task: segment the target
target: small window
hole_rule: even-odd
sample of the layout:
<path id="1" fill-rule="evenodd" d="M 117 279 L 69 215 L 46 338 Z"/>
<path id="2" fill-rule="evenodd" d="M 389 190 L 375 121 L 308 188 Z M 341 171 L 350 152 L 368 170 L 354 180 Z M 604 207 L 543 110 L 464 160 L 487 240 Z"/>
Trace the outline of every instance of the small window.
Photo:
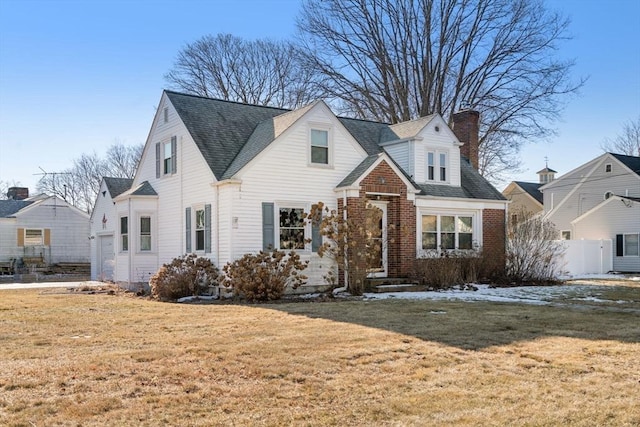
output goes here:
<path id="1" fill-rule="evenodd" d="M 639 234 L 623 234 L 624 243 L 624 256 L 636 256 L 634 257 L 640 256 L 640 243 Z"/>
<path id="2" fill-rule="evenodd" d="M 205 213 L 204 208 L 200 210 L 196 210 L 196 251 L 205 251 Z"/>
<path id="3" fill-rule="evenodd" d="M 311 135 L 310 133 L 311 143 L 311 163 L 316 164 L 320 164 L 329 165 L 329 135 L 328 131 L 324 130 L 311 129 Z"/>
<path id="4" fill-rule="evenodd" d="M 172 169 L 172 148 L 170 143 L 165 143 L 164 146 L 163 167 L 163 171 L 165 175 L 171 173 Z"/>
<path id="5" fill-rule="evenodd" d="M 604 200 L 606 200 L 610 198 L 610 197 L 614 195 L 612 192 L 608 191 L 604 194 Z"/>
<path id="6" fill-rule="evenodd" d="M 561 231 L 561 240 L 571 240 L 571 231 L 569 230 L 563 230 L 565 231 Z"/>
<path id="7" fill-rule="evenodd" d="M 280 249 L 286 250 L 301 249 L 305 249 L 305 233 L 304 210 L 300 208 L 279 208 Z"/>
<path id="8" fill-rule="evenodd" d="M 120 220 L 120 225 L 121 245 L 121 251 L 128 251 L 128 217 L 121 217 Z"/>
<path id="9" fill-rule="evenodd" d="M 145 216 L 140 218 L 140 251 L 151 251 L 151 217 Z"/>
<path id="10" fill-rule="evenodd" d="M 432 182 L 435 178 L 435 153 L 431 152 L 427 152 L 427 170 L 428 168 L 427 179 Z"/>
<path id="11" fill-rule="evenodd" d="M 43 233 L 43 229 L 25 229 L 25 235 L 24 246 L 40 246 L 44 244 Z"/>
<path id="12" fill-rule="evenodd" d="M 165 107 L 163 111 L 164 121 L 164 123 L 167 123 L 168 121 L 168 115 L 169 117 L 168 111 L 168 107 Z"/>
<path id="13" fill-rule="evenodd" d="M 612 172 L 612 164 L 608 163 L 610 164 L 605 164 L 605 172 L 609 173 Z"/>
<path id="14" fill-rule="evenodd" d="M 440 181 L 444 181 L 443 182 L 447 180 L 447 176 L 446 169 L 447 169 L 446 154 L 440 152 L 439 157 L 440 178 Z"/>

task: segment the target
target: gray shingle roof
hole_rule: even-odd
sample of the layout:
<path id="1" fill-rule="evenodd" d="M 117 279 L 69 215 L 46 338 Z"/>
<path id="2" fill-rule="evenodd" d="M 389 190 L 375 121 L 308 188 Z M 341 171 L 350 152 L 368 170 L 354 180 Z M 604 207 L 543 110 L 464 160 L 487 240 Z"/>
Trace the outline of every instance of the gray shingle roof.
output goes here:
<path id="1" fill-rule="evenodd" d="M 133 182 L 133 179 L 124 178 L 104 177 L 104 180 L 110 195 L 113 198 L 126 191 L 130 189 Z"/>
<path id="2" fill-rule="evenodd" d="M 245 104 L 165 91 L 170 100 L 215 176 L 218 180 L 231 178 L 276 138 L 315 104 L 293 111 L 277 108 Z M 413 137 L 433 119 L 433 115 L 394 125 L 363 120 L 337 117 L 347 130 L 369 155 L 338 185 L 340 186 L 350 185 L 371 166 L 383 150 L 379 143 L 387 141 Z M 423 184 L 417 185 L 403 172 L 416 188 L 421 190 L 420 194 L 446 197 L 475 198 L 494 200 L 506 199 L 472 167 L 466 159 L 461 158 L 461 187 Z M 149 186 L 151 192 L 155 195 L 155 191 Z"/>
<path id="3" fill-rule="evenodd" d="M 527 182 L 518 181 L 514 181 L 520 188 L 542 204 L 543 202 L 543 195 L 539 188 L 544 184 Z"/>
<path id="4" fill-rule="evenodd" d="M 6 218 L 11 217 L 26 207 L 34 203 L 33 201 L 17 200 L 0 200 L 0 218 Z"/>
<path id="5" fill-rule="evenodd" d="M 131 195 L 146 196 L 155 196 L 159 195 L 157 193 L 148 181 L 144 181 L 134 189 L 132 189 Z"/>
<path id="6" fill-rule="evenodd" d="M 614 157 L 624 164 L 630 169 L 637 174 L 640 175 L 640 157 L 624 155 L 622 154 L 609 153 Z"/>
<path id="7" fill-rule="evenodd" d="M 417 184 L 422 191 L 419 195 L 453 198 L 469 198 L 489 200 L 505 200 L 507 199 L 474 169 L 466 157 L 460 156 L 461 187 L 456 187 L 445 185 L 423 184 Z"/>
<path id="8" fill-rule="evenodd" d="M 284 109 L 251 105 L 182 94 L 170 91 L 165 91 L 166 94 L 193 138 L 201 153 L 217 179 L 222 179 L 225 172 L 260 123 L 266 120 L 282 114 L 288 111 Z"/>

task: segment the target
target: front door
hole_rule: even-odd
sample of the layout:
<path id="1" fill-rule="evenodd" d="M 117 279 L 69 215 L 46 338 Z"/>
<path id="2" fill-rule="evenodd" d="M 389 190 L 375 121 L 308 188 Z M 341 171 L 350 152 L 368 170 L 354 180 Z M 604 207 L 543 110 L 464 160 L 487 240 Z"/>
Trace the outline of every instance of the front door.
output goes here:
<path id="1" fill-rule="evenodd" d="M 372 207 L 378 211 L 376 221 L 370 225 L 370 229 L 368 233 L 369 237 L 369 249 L 373 256 L 370 263 L 369 272 L 369 277 L 387 277 L 387 204 L 384 202 L 371 202 Z"/>

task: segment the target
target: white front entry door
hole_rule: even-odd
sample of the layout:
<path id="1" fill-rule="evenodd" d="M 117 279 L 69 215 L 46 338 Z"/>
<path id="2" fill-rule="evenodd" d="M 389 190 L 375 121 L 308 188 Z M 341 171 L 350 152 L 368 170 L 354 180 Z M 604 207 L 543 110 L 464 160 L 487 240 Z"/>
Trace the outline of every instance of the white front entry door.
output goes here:
<path id="1" fill-rule="evenodd" d="M 99 236 L 99 264 L 98 279 L 102 281 L 113 281 L 114 269 L 114 260 L 115 256 L 114 247 L 114 240 L 113 235 L 108 235 L 104 236 Z"/>

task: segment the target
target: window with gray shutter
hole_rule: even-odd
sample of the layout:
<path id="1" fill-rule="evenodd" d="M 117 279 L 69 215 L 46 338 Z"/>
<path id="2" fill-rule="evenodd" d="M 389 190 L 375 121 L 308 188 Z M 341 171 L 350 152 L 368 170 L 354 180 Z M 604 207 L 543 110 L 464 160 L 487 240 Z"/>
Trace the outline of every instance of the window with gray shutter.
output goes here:
<path id="1" fill-rule="evenodd" d="M 206 203 L 205 208 L 205 253 L 211 253 L 211 205 Z"/>
<path id="2" fill-rule="evenodd" d="M 156 178 L 160 178 L 161 170 L 161 145 L 160 143 L 156 143 Z"/>
<path id="3" fill-rule="evenodd" d="M 171 168 L 171 173 L 174 174 L 177 172 L 177 138 L 178 137 L 174 136 L 171 139 L 171 157 L 172 161 Z"/>
<path id="4" fill-rule="evenodd" d="M 262 205 L 262 214 L 263 236 L 263 250 L 273 250 L 275 247 L 274 235 L 275 231 L 274 212 L 274 203 L 263 202 Z"/>

